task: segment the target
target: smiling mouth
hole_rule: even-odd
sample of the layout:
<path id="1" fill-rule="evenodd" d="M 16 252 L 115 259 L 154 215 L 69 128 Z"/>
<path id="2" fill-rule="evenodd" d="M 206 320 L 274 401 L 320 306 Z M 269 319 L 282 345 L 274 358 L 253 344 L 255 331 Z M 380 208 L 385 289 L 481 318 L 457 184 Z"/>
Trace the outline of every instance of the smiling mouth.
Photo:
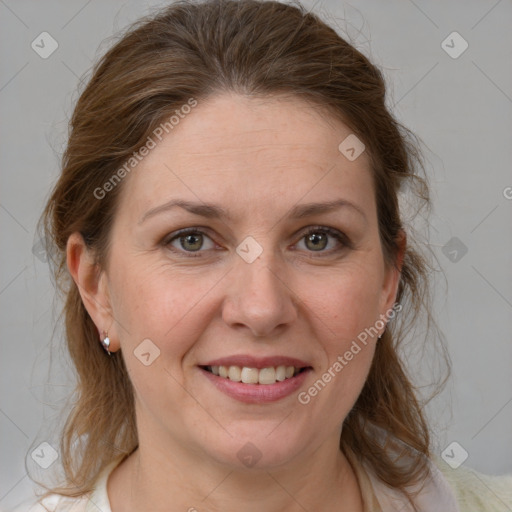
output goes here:
<path id="1" fill-rule="evenodd" d="M 204 370 L 216 376 L 236 382 L 240 382 L 246 384 L 254 384 L 269 385 L 284 381 L 294 377 L 299 374 L 311 368 L 305 367 L 300 368 L 292 366 L 287 366 L 281 365 L 275 367 L 257 368 L 234 366 L 199 366 Z"/>

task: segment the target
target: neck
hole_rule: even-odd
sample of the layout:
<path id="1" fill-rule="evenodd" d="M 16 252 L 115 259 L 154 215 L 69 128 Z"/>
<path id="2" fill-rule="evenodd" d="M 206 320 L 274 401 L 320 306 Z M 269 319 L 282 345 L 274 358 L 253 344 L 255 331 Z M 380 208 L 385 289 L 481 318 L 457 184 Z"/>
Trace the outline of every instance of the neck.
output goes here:
<path id="1" fill-rule="evenodd" d="M 113 512 L 133 512 L 143 510 L 172 512 L 176 511 L 201 512 L 207 510 L 213 512 L 226 512 L 242 510 L 246 512 L 266 511 L 271 512 L 303 512 L 307 510 L 334 510 L 342 512 L 361 512 L 363 508 L 361 495 L 357 479 L 349 462 L 338 447 L 338 439 L 329 439 L 313 452 L 297 457 L 283 466 L 265 469 L 229 467 L 207 458 L 204 453 L 186 451 L 180 446 L 170 446 L 166 449 L 154 441 L 142 442 L 137 450 L 124 461 L 111 473 L 107 489 Z"/>

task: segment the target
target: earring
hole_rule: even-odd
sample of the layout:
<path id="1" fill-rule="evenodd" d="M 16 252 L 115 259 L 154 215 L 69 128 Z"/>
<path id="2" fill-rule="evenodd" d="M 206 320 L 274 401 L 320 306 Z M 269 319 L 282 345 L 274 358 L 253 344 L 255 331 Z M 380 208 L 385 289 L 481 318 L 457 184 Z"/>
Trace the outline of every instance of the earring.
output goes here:
<path id="1" fill-rule="evenodd" d="M 110 341 L 109 337 L 107 332 L 103 331 L 103 335 L 104 335 L 103 339 L 101 341 L 103 348 L 105 349 L 109 356 L 111 356 L 111 352 L 109 351 Z"/>

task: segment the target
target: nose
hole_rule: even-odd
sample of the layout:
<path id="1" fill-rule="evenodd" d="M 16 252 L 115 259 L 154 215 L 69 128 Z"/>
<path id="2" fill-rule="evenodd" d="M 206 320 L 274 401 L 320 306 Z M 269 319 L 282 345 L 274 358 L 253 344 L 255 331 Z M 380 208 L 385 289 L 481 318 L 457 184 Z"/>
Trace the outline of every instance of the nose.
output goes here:
<path id="1" fill-rule="evenodd" d="M 297 300 L 290 283 L 286 282 L 285 272 L 274 264 L 271 265 L 269 259 L 261 257 L 251 263 L 247 263 L 241 259 L 235 263 L 236 269 L 229 274 L 230 284 L 223 305 L 222 317 L 225 323 L 231 328 L 241 330 L 247 329 L 253 337 L 271 337 L 289 326 L 297 317 Z"/>

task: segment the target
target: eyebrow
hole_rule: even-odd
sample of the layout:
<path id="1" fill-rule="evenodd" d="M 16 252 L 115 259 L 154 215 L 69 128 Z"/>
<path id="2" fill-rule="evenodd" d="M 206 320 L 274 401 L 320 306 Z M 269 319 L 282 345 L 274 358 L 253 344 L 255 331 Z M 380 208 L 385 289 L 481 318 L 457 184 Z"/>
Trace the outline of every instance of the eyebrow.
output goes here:
<path id="1" fill-rule="evenodd" d="M 227 210 L 217 205 L 209 203 L 199 203 L 177 199 L 175 199 L 156 207 L 146 212 L 141 218 L 137 224 L 141 224 L 149 218 L 177 207 L 184 209 L 193 214 L 207 218 L 220 219 L 231 219 L 231 216 Z M 320 203 L 308 203 L 294 206 L 286 216 L 289 218 L 301 218 L 330 212 L 344 207 L 348 207 L 359 213 L 366 221 L 366 216 L 363 210 L 355 204 L 343 199 Z"/>

